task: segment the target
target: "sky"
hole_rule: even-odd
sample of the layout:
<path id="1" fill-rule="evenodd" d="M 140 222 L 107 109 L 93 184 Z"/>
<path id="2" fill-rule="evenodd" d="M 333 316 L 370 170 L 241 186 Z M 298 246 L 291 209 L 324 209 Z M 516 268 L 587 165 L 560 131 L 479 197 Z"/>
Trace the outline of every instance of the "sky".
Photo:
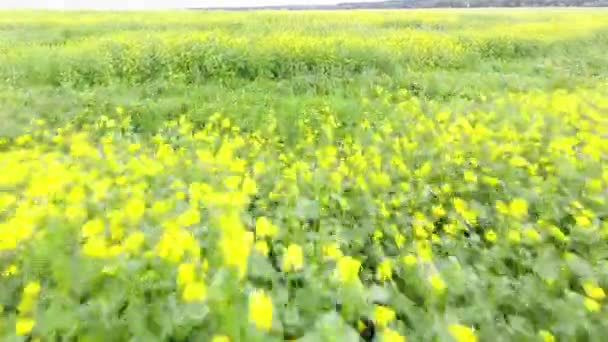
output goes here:
<path id="1" fill-rule="evenodd" d="M 236 0 L 0 0 L 0 8 L 36 8 L 59 9 L 151 9 L 174 8 L 209 7 L 228 7 L 251 6 L 263 6 L 293 4 L 334 4 L 340 2 L 353 2 L 370 1 L 368 0 L 260 0 L 256 1 Z"/>

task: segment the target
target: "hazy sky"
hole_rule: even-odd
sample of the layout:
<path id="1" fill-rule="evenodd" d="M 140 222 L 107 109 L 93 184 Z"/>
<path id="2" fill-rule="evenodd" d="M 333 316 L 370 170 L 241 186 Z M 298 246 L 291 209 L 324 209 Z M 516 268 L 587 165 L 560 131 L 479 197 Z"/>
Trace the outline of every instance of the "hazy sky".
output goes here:
<path id="1" fill-rule="evenodd" d="M 54 9 L 71 8 L 112 9 L 148 9 L 171 8 L 204 7 L 225 7 L 248 6 L 261 6 L 291 4 L 331 4 L 341 2 L 359 2 L 367 0 L 260 0 L 256 1 L 236 0 L 0 0 L 0 8 L 50 8 Z"/>

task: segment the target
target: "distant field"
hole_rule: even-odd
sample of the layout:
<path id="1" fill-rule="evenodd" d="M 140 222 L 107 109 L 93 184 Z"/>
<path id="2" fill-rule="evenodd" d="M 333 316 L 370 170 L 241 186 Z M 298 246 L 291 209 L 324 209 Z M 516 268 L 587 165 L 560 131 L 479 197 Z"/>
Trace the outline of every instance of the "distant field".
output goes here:
<path id="1" fill-rule="evenodd" d="M 608 11 L 599 9 L 467 10 L 252 12 L 98 12 L 0 11 L 0 339 L 8 341 L 47 340 L 117 341 L 405 341 L 601 341 L 608 333 L 606 298 L 608 276 Z"/>

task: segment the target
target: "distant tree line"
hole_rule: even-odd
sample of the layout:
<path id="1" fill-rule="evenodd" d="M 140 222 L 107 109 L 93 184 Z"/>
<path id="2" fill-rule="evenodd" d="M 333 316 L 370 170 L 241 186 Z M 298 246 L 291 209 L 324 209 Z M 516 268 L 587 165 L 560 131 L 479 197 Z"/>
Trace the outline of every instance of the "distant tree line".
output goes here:
<path id="1" fill-rule="evenodd" d="M 421 8 L 450 7 L 460 8 L 467 7 L 565 7 L 569 6 L 592 7 L 601 7 L 608 6 L 608 0 L 400 0 L 390 0 L 392 1 L 376 2 L 350 3 L 342 3 L 334 6 L 341 9 L 354 9 L 393 8 Z"/>
<path id="2" fill-rule="evenodd" d="M 333 10 L 356 9 L 396 9 L 419 8 L 459 8 L 500 7 L 608 7 L 608 0 L 387 0 L 389 1 L 371 2 L 362 2 L 352 3 L 346 2 L 333 5 L 294 5 L 266 6 L 226 7 L 204 8 L 208 10 L 258 10 L 262 9 L 281 10 Z M 201 8 L 192 8 L 195 9 L 203 9 Z"/>

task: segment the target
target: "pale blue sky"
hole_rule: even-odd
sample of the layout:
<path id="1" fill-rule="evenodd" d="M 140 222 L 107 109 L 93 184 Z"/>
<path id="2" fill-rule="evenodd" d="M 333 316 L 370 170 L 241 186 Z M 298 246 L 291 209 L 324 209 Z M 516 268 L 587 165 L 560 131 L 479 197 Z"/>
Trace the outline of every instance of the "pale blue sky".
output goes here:
<path id="1" fill-rule="evenodd" d="M 361 2 L 370 0 L 260 0 L 256 1 L 236 0 L 0 0 L 0 8 L 39 8 L 66 9 L 73 8 L 106 9 L 151 9 L 174 8 L 201 7 L 227 7 L 250 6 L 262 6 L 292 4 L 332 4 L 340 2 Z"/>

